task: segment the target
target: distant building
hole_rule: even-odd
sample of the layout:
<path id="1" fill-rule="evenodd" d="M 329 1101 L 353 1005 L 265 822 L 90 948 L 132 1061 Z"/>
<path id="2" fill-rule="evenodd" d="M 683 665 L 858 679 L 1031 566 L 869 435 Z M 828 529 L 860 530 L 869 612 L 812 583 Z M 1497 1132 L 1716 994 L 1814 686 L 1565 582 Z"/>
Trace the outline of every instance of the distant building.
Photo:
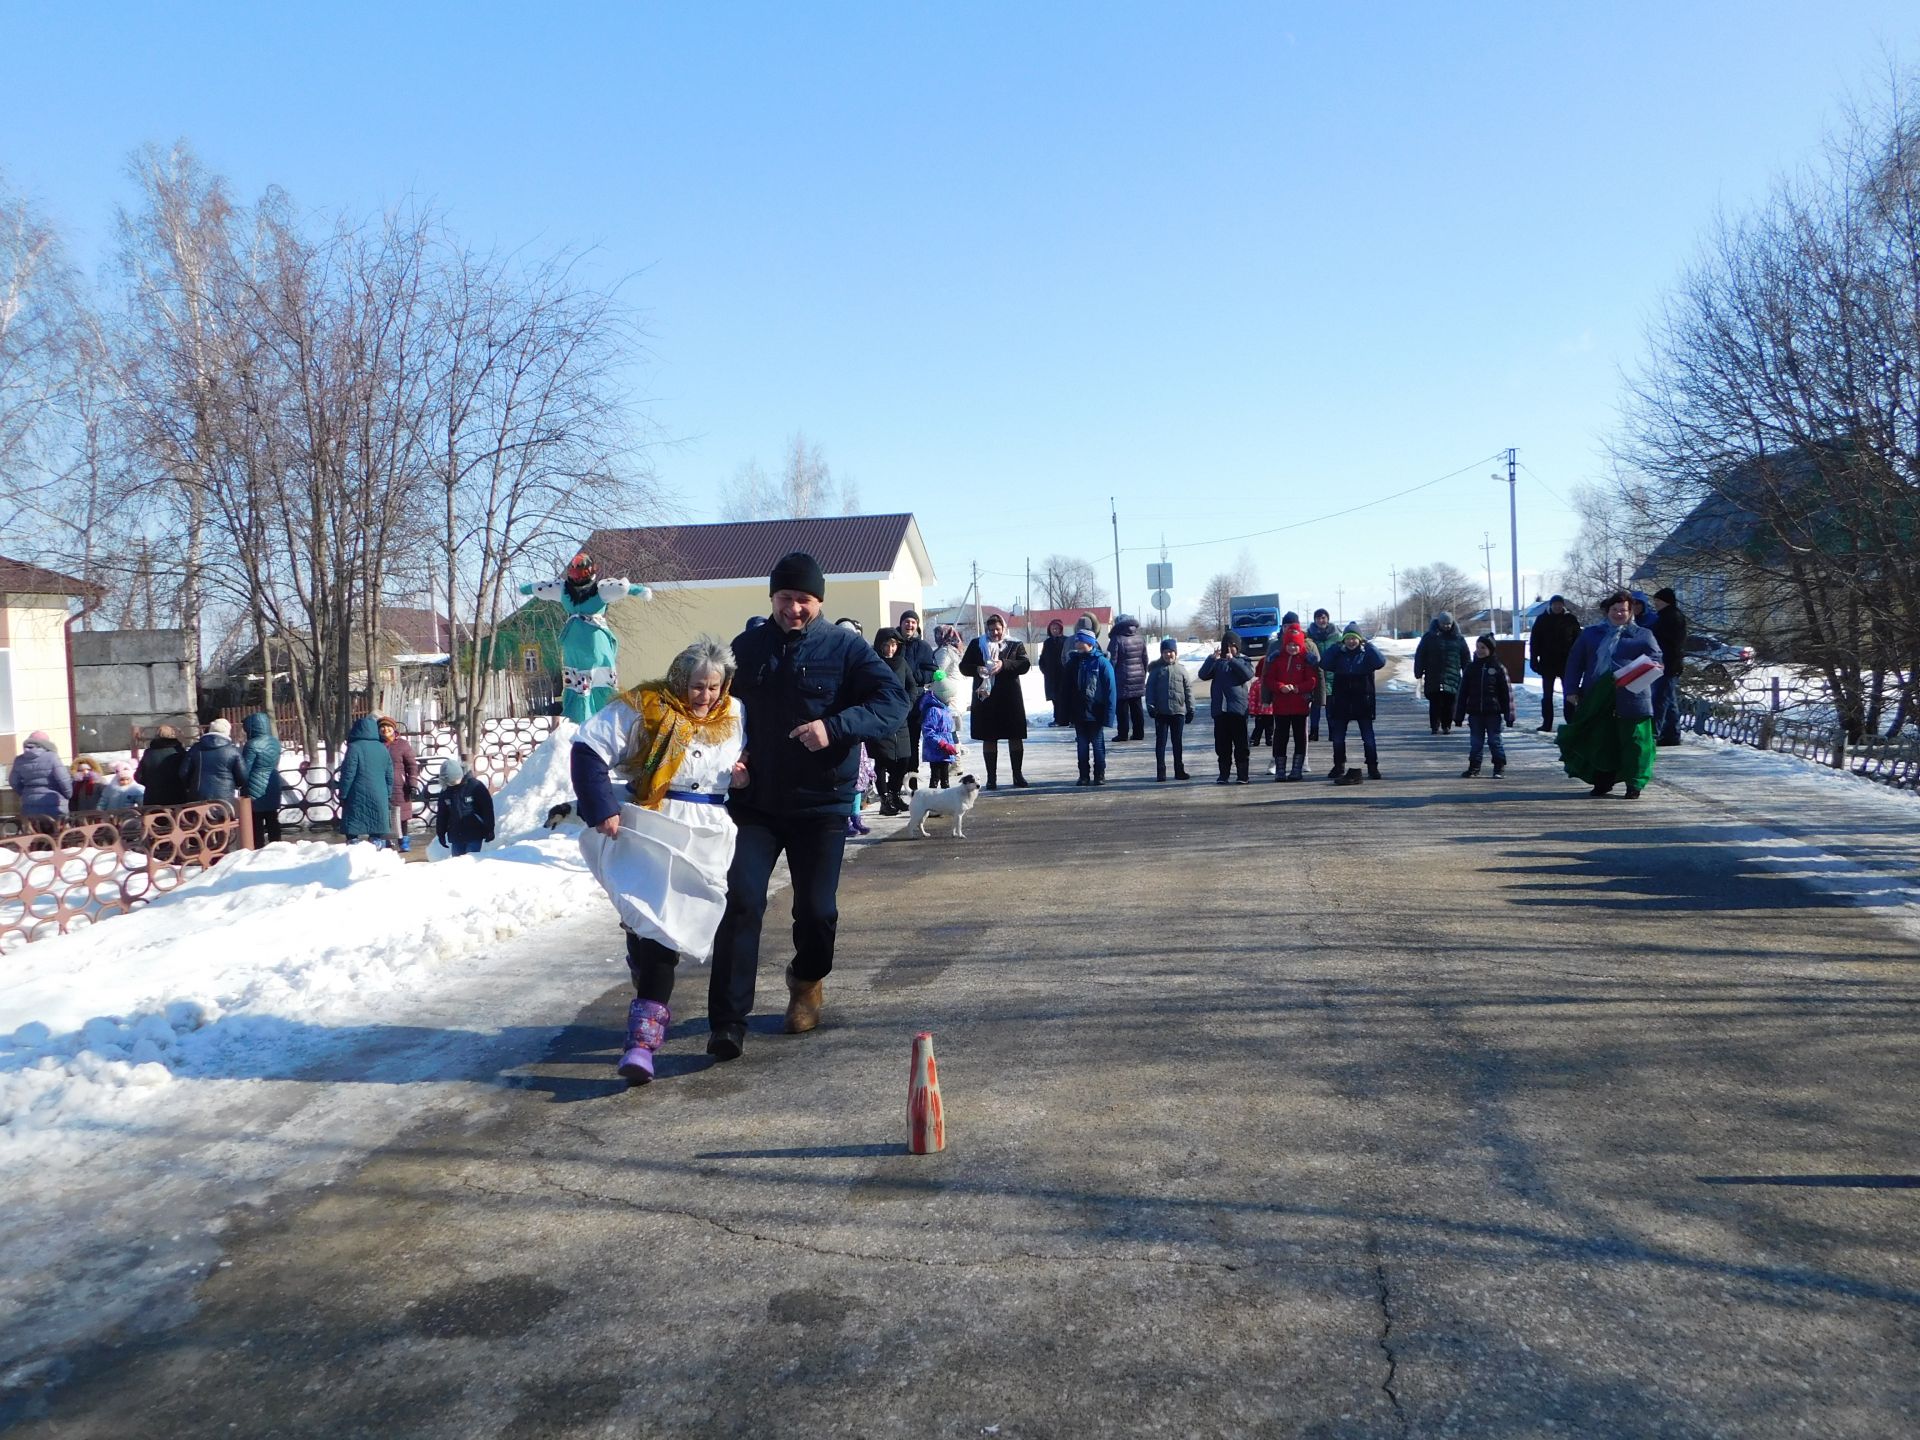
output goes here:
<path id="1" fill-rule="evenodd" d="M 621 576 L 653 587 L 654 600 L 611 605 L 606 618 L 620 642 L 620 683 L 625 686 L 662 675 L 671 658 L 702 633 L 730 641 L 753 615 L 769 615 L 768 577 L 780 557 L 797 550 L 812 554 L 826 576 L 825 614 L 830 620 L 845 616 L 858 620 L 869 638 L 882 626 L 894 624 L 906 609 L 919 610 L 923 591 L 937 579 L 914 515 L 902 513 L 599 530 L 585 544 L 602 576 Z"/>
<path id="2" fill-rule="evenodd" d="M 0 557 L 0 781 L 28 734 L 44 730 L 67 762 L 73 760 L 76 728 L 73 711 L 70 622 L 105 595 L 103 587 L 20 561 Z M 84 603 L 78 612 L 71 605 L 75 599 Z"/>

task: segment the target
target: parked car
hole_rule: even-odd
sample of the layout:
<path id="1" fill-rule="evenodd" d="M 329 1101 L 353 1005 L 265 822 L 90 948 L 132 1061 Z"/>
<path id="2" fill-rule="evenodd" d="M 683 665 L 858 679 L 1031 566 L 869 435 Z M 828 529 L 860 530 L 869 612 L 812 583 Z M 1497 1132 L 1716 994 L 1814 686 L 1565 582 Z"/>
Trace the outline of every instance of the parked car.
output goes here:
<path id="1" fill-rule="evenodd" d="M 1735 671 L 1754 662 L 1756 653 L 1753 647 L 1728 641 L 1714 635 L 1697 631 L 1688 633 L 1684 648 L 1688 670 L 1697 672 L 1710 684 L 1725 684 Z"/>

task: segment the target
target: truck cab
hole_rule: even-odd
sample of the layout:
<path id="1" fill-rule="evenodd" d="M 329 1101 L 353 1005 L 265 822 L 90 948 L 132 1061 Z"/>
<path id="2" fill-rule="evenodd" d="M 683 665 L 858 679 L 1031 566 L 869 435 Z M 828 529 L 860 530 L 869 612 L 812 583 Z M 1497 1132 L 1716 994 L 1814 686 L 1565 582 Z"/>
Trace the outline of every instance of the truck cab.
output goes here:
<path id="1" fill-rule="evenodd" d="M 1241 654 L 1251 660 L 1265 657 L 1277 642 L 1281 612 L 1278 593 L 1229 597 L 1229 627 L 1238 639 Z"/>

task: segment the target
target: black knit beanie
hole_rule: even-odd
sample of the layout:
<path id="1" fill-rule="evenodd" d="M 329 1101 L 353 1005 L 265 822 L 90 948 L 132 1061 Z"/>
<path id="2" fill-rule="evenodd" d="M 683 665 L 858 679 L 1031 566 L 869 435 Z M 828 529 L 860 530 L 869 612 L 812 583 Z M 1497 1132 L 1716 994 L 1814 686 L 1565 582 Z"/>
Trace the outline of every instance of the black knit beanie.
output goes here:
<path id="1" fill-rule="evenodd" d="M 793 590 L 824 600 L 825 578 L 818 564 L 812 556 L 804 552 L 793 552 L 780 559 L 770 575 L 770 595 L 783 590 Z"/>

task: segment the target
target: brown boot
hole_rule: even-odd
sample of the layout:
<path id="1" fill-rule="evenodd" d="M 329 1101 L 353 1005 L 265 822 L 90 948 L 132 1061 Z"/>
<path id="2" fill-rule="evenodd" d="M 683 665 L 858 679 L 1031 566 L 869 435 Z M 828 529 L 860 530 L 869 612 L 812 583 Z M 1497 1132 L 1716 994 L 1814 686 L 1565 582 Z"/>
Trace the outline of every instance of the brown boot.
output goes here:
<path id="1" fill-rule="evenodd" d="M 797 979 L 790 964 L 785 973 L 790 998 L 785 1017 L 785 1032 L 791 1034 L 806 1033 L 818 1026 L 824 1001 L 822 980 L 804 982 Z"/>

